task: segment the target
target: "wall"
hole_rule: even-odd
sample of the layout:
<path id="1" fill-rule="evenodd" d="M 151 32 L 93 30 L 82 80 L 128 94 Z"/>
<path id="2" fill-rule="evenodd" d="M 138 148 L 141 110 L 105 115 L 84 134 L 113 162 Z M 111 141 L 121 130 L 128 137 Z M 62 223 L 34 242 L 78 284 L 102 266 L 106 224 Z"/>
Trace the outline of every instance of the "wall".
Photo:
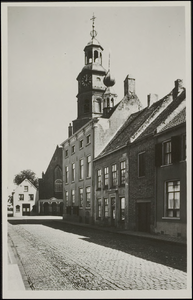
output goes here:
<path id="1" fill-rule="evenodd" d="M 75 221 L 79 222 L 86 222 L 92 223 L 93 215 L 92 195 L 93 189 L 93 181 L 92 177 L 93 169 L 92 163 L 93 157 L 93 125 L 90 121 L 82 130 L 80 130 L 63 143 L 63 167 L 64 197 L 64 211 L 63 218 L 66 219 Z M 72 214 L 71 215 L 67 213 L 65 194 L 66 191 L 68 191 L 69 202 L 68 206 L 71 206 L 71 213 L 73 210 L 71 200 L 71 190 L 75 189 L 75 202 L 74 206 L 78 207 L 78 213 Z M 91 186 L 91 205 L 88 209 L 86 206 L 86 187 Z M 88 155 L 91 155 L 91 176 L 87 178 L 86 173 L 86 164 Z M 84 174 L 83 179 L 80 179 L 79 168 L 79 163 L 80 159 L 84 159 Z M 83 207 L 79 207 L 80 203 L 79 202 L 79 188 L 83 188 Z M 75 180 L 73 183 L 71 179 L 72 173 L 72 163 L 75 163 Z M 70 182 L 66 183 L 65 168 L 67 165 L 69 169 L 69 181 Z M 75 147 L 75 153 L 72 155 L 71 151 L 73 144 Z M 90 139 L 91 143 L 87 144 L 87 136 L 90 135 Z M 83 146 L 80 150 L 80 140 L 83 140 Z M 65 155 L 67 149 L 68 151 L 68 156 Z"/>
<path id="2" fill-rule="evenodd" d="M 145 203 L 150 202 L 150 226 L 149 230 L 152 231 L 154 230 L 154 212 L 155 190 L 155 145 L 154 139 L 151 135 L 149 138 L 138 140 L 140 141 L 128 145 L 129 161 L 129 228 L 132 230 L 139 230 L 138 215 L 137 207 L 138 203 Z M 139 178 L 138 169 L 138 154 L 144 152 L 145 152 L 145 176 Z"/>
<path id="3" fill-rule="evenodd" d="M 155 229 L 156 233 L 169 234 L 175 236 L 180 236 L 186 237 L 187 212 L 187 206 L 186 183 L 186 160 L 182 160 L 174 164 L 163 166 L 157 168 L 156 182 L 157 186 L 157 206 L 156 211 L 157 225 Z M 180 218 L 174 218 L 164 217 L 164 202 L 166 198 L 165 189 L 165 182 L 174 180 L 180 180 Z M 157 137 L 157 141 L 159 143 L 171 138 L 171 136 L 185 134 L 185 126 L 181 126 L 176 129 L 172 131 L 168 131 L 162 134 Z"/>
<path id="4" fill-rule="evenodd" d="M 96 160 L 94 163 L 95 188 L 94 195 L 94 221 L 96 225 L 107 226 L 114 226 L 120 228 L 128 228 L 128 163 L 126 147 L 120 150 Z M 120 162 L 125 160 L 126 164 L 126 181 L 125 185 L 121 186 L 120 181 Z M 120 197 L 125 197 L 125 221 L 120 221 Z M 111 169 L 113 164 L 117 164 L 117 177 L 118 179 L 116 187 L 112 187 L 112 176 Z M 112 196 L 116 198 L 115 222 L 112 225 L 111 206 L 111 200 Z M 104 188 L 104 170 L 105 166 L 109 168 L 109 183 L 108 188 Z M 97 170 L 101 168 L 102 174 L 102 184 L 101 189 L 97 189 Z M 104 217 L 104 198 L 107 198 L 109 201 L 108 207 L 109 211 L 109 217 L 107 218 Z M 102 214 L 101 218 L 98 218 L 98 212 L 97 199 L 101 199 L 101 204 Z"/>

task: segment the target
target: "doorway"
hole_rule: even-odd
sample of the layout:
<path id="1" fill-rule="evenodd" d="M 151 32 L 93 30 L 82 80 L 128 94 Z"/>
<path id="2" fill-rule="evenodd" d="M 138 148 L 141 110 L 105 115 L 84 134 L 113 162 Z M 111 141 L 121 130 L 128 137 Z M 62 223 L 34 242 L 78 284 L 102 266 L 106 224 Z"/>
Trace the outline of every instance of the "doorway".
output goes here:
<path id="1" fill-rule="evenodd" d="M 138 231 L 145 232 L 150 232 L 150 202 L 146 202 L 142 203 L 137 203 L 137 212 L 138 214 L 137 219 L 138 227 Z"/>
<path id="2" fill-rule="evenodd" d="M 30 204 L 23 204 L 22 207 L 22 215 L 25 216 L 29 216 L 30 214 Z"/>

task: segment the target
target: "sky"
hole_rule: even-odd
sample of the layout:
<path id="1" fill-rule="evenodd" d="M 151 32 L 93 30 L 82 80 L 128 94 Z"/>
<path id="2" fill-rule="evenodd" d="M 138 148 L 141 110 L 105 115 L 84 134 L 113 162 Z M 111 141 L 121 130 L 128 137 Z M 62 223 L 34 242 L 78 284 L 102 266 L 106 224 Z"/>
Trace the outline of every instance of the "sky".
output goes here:
<path id="1" fill-rule="evenodd" d="M 5 131 L 4 138 L 6 157 L 4 171 L 6 172 L 7 188 L 10 194 L 14 187 L 13 182 L 14 176 L 24 169 L 31 169 L 39 177 L 46 171 L 57 145 L 61 144 L 68 136 L 68 124 L 77 117 L 77 97 L 78 87 L 77 76 L 84 66 L 84 48 L 91 39 L 90 32 L 92 28 L 91 15 L 95 14 L 95 29 L 97 33 L 97 39 L 103 48 L 103 66 L 108 70 L 108 63 L 109 51 L 111 55 L 111 72 L 117 80 L 114 88 L 118 96 L 117 102 L 123 98 L 123 82 L 127 75 L 131 74 L 136 80 L 136 93 L 145 108 L 148 93 L 156 93 L 160 99 L 172 90 L 176 79 L 183 79 L 185 87 L 187 78 L 186 47 L 187 38 L 185 25 L 186 21 L 184 2 L 166 2 L 161 6 L 152 2 L 148 6 L 141 2 L 130 4 L 126 2 L 99 3 L 85 2 L 50 4 L 26 3 L 8 5 L 5 26 L 6 32 L 4 41 L 6 48 L 4 65 L 7 81 L 4 89 L 8 91 L 4 100 L 4 127 Z"/>

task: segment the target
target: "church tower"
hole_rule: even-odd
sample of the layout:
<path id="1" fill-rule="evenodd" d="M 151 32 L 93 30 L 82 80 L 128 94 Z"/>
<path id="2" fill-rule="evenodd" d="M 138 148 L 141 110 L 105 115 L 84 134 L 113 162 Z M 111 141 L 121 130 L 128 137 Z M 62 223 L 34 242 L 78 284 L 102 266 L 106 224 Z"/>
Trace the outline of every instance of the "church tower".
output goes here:
<path id="1" fill-rule="evenodd" d="M 102 55 L 103 49 L 102 47 L 96 38 L 97 33 L 95 29 L 94 21 L 96 20 L 94 14 L 91 20 L 93 21 L 92 26 L 92 31 L 90 32 L 91 40 L 84 49 L 85 57 L 85 64 L 83 68 L 77 77 L 78 84 L 77 105 L 77 110 L 78 112 L 77 119 L 73 121 L 73 134 L 89 121 L 93 118 L 97 117 L 101 117 L 103 113 L 103 102 L 102 97 L 106 89 L 106 87 L 103 82 L 104 77 L 107 73 L 102 64 Z"/>

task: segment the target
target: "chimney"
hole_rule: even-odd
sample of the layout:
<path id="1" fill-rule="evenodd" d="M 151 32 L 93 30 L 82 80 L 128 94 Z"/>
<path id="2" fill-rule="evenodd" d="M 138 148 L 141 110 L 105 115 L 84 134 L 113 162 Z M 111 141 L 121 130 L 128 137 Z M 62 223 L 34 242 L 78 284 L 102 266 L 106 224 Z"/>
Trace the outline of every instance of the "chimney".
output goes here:
<path id="1" fill-rule="evenodd" d="M 68 130 L 68 137 L 71 137 L 73 133 L 73 128 L 71 124 L 72 123 L 69 123 Z"/>
<path id="2" fill-rule="evenodd" d="M 132 94 L 135 94 L 135 80 L 132 75 L 127 75 L 125 80 L 124 81 L 124 96 Z"/>
<path id="3" fill-rule="evenodd" d="M 153 94 L 151 93 L 147 95 L 147 106 L 149 107 L 155 102 L 158 100 L 158 95 L 157 94 Z"/>
<path id="4" fill-rule="evenodd" d="M 183 87 L 183 80 L 179 79 L 178 79 L 174 82 L 175 86 L 173 90 L 173 98 L 176 98 L 178 94 L 181 90 Z"/>

